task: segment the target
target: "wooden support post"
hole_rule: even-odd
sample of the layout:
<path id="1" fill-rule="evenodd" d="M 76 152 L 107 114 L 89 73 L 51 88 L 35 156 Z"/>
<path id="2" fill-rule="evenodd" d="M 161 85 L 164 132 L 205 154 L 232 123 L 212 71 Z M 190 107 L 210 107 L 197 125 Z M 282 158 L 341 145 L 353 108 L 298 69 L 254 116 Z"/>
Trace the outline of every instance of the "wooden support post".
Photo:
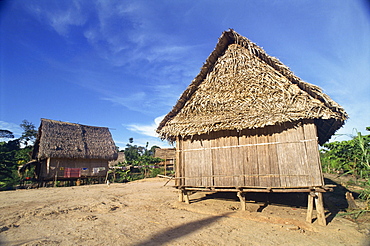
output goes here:
<path id="1" fill-rule="evenodd" d="M 184 199 L 186 204 L 190 204 L 189 196 L 188 191 L 184 190 Z"/>
<path id="2" fill-rule="evenodd" d="M 243 211 L 247 210 L 246 209 L 246 205 L 245 194 L 243 192 L 239 191 L 237 193 L 238 198 L 239 197 L 241 205 L 240 209 Z"/>
<path id="3" fill-rule="evenodd" d="M 184 195 L 183 190 L 180 189 L 179 192 L 179 202 L 184 202 Z"/>
<path id="4" fill-rule="evenodd" d="M 323 196 L 321 192 L 316 192 L 315 195 L 315 203 L 317 212 L 317 216 L 318 224 L 324 226 L 326 226 L 326 221 L 324 208 L 323 203 Z"/>
<path id="5" fill-rule="evenodd" d="M 326 221 L 324 208 L 323 203 L 323 197 L 321 192 L 310 192 L 308 196 L 308 200 L 307 213 L 306 220 L 307 222 L 312 223 L 312 219 L 313 213 L 314 203 L 315 203 L 317 215 L 317 220 L 319 225 L 325 226 L 326 225 Z"/>
<path id="6" fill-rule="evenodd" d="M 312 223 L 312 219 L 313 211 L 314 201 L 315 193 L 311 192 L 308 195 L 308 201 L 307 212 L 306 221 L 310 223 Z"/>

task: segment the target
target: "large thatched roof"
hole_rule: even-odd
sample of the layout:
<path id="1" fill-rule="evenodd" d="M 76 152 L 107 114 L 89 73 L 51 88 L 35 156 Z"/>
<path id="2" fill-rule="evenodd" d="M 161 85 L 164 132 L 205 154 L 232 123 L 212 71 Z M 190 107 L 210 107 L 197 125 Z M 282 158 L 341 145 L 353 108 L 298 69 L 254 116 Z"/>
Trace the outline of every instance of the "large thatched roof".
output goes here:
<path id="1" fill-rule="evenodd" d="M 33 153 L 33 158 L 40 160 L 46 158 L 72 158 L 95 159 L 99 159 L 112 160 L 117 159 L 117 152 L 116 147 L 108 128 L 83 125 L 46 119 L 41 119 L 41 123 L 39 129 L 38 134 Z"/>
<path id="2" fill-rule="evenodd" d="M 307 119 L 314 119 L 318 129 L 319 143 L 323 144 L 343 125 L 348 116 L 342 107 L 332 100 L 318 87 L 303 81 L 292 73 L 288 68 L 277 59 L 266 54 L 264 50 L 246 38 L 240 35 L 233 30 L 227 30 L 221 35 L 215 49 L 207 59 L 200 72 L 181 96 L 177 103 L 161 122 L 157 130 L 161 137 L 170 141 L 175 141 L 176 136 L 188 136 L 197 135 L 223 130 L 237 130 L 257 128 Z"/>

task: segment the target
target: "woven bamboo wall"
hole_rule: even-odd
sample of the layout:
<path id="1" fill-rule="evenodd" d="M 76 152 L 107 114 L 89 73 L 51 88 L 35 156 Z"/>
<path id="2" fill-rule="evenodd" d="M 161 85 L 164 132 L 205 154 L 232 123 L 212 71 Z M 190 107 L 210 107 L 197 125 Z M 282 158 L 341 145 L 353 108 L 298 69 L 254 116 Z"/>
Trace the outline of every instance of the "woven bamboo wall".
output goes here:
<path id="1" fill-rule="evenodd" d="M 173 165 L 175 164 L 176 154 L 176 149 L 174 148 L 158 148 L 155 150 L 155 154 L 154 157 L 157 157 L 163 159 L 164 161 L 159 163 L 159 165 Z"/>
<path id="2" fill-rule="evenodd" d="M 244 130 L 240 132 L 232 131 L 225 131 L 215 132 L 208 135 L 198 135 L 190 139 L 177 139 L 177 167 L 176 174 L 178 178 L 176 185 L 181 186 L 206 187 L 307 187 L 323 185 L 323 181 L 319 156 L 316 127 L 311 120 L 304 123 L 286 123 L 282 125 L 249 130 Z"/>
<path id="3" fill-rule="evenodd" d="M 65 171 L 67 168 L 80 169 L 80 177 L 105 177 L 108 170 L 108 160 L 90 159 L 68 159 L 48 158 L 50 159 L 43 160 L 41 166 L 40 175 L 39 177 L 45 180 L 51 179 L 55 179 L 55 175 L 60 178 L 65 178 Z"/>

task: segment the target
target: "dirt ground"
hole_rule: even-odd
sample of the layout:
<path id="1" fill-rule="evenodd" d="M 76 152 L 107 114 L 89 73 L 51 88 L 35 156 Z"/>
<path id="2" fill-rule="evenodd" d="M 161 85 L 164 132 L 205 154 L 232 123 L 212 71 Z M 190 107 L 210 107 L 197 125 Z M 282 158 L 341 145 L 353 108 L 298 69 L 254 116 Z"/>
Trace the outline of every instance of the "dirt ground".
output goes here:
<path id="1" fill-rule="evenodd" d="M 7 245 L 318 245 L 370 245 L 369 235 L 370 231 L 366 224 L 360 224 L 342 217 L 328 214 L 328 226 L 319 226 L 316 220 L 313 224 L 305 223 L 306 208 L 304 208 L 304 200 L 299 193 L 269 198 L 271 204 L 265 206 L 266 195 L 254 196 L 247 196 L 247 211 L 239 211 L 239 202 L 235 194 L 221 193 L 212 194 L 204 193 L 197 193 L 190 196 L 191 204 L 179 203 L 177 190 L 172 187 L 172 181 L 164 187 L 166 179 L 154 178 L 122 184 L 73 186 L 75 187 L 46 188 L 0 192 L 0 245 Z"/>

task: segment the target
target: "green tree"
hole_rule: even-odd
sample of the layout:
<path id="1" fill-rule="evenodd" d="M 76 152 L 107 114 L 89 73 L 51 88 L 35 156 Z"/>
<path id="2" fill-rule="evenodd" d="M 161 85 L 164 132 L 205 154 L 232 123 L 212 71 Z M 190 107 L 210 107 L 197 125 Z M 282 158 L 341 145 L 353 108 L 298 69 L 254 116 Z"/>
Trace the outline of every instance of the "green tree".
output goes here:
<path id="1" fill-rule="evenodd" d="M 155 165 L 162 161 L 162 159 L 154 157 L 154 152 L 156 148 L 160 148 L 157 146 L 152 146 L 149 150 L 148 145 L 149 147 L 149 142 L 147 142 L 145 147 L 142 146 L 132 145 L 134 141 L 132 137 L 129 140 L 129 144 L 127 144 L 125 150 L 124 150 L 126 162 L 128 166 L 129 165 L 138 166 L 142 174 L 142 178 L 150 177 L 152 173 L 155 168 Z"/>
<path id="2" fill-rule="evenodd" d="M 20 140 L 23 144 L 27 146 L 29 143 L 30 141 L 32 146 L 33 145 L 37 135 L 37 131 L 35 127 L 32 123 L 27 121 L 28 120 L 23 120 L 21 125 L 20 126 L 23 130 L 23 132 L 20 138 Z"/>
<path id="3" fill-rule="evenodd" d="M 140 147 L 139 147 L 136 145 L 132 145 L 133 141 L 133 138 L 130 138 L 129 140 L 129 144 L 127 144 L 125 149 L 124 150 L 125 157 L 127 164 L 133 164 L 133 162 L 139 158 L 141 151 Z"/>
<path id="4" fill-rule="evenodd" d="M 14 134 L 10 131 L 8 130 L 4 130 L 0 129 L 0 138 L 14 138 Z"/>
<path id="5" fill-rule="evenodd" d="M 17 140 L 13 140 L 6 142 L 1 142 L 0 145 L 0 188 L 2 188 L 12 186 L 17 183 L 20 179 L 17 179 L 17 170 L 18 164 L 17 153 L 20 149 L 20 144 L 18 138 Z"/>
<path id="6" fill-rule="evenodd" d="M 337 141 L 329 143 L 324 144 L 323 148 L 321 151 L 321 159 L 323 166 L 323 170 L 327 172 L 338 172 L 343 173 L 352 174 L 358 177 L 365 178 L 370 177 L 370 167 L 369 163 L 370 157 L 370 135 L 363 135 L 359 132 L 356 131 L 357 135 L 353 136 L 351 140 L 343 141 Z M 368 126 L 366 129 L 369 130 Z"/>
<path id="7" fill-rule="evenodd" d="M 20 125 L 23 130 L 22 136 L 18 139 L 0 142 L 0 188 L 12 187 L 15 185 L 19 184 L 20 178 L 18 174 L 18 166 L 27 163 L 30 159 L 30 154 L 32 150 L 32 145 L 29 145 L 35 140 L 37 132 L 34 125 L 26 120 L 24 120 Z M 1 138 L 14 138 L 14 134 L 8 130 L 0 130 Z M 21 148 L 21 143 L 22 143 L 26 146 Z"/>

